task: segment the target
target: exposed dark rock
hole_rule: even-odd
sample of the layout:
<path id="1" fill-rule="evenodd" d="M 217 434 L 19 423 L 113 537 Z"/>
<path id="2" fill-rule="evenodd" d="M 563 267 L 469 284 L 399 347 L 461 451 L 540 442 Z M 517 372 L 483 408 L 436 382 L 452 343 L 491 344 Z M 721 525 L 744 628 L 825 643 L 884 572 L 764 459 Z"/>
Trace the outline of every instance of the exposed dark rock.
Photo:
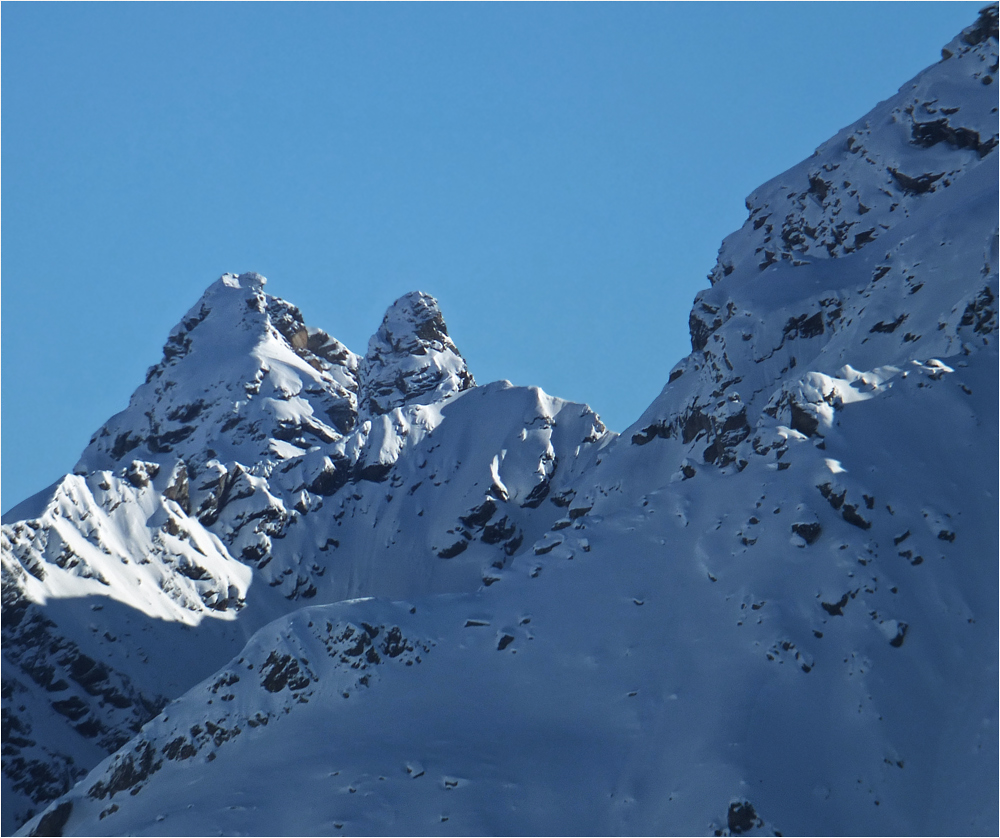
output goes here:
<path id="1" fill-rule="evenodd" d="M 165 489 L 163 493 L 164 497 L 174 500 L 188 515 L 191 511 L 188 475 L 186 465 L 181 460 L 172 474 L 170 483 Z"/>
<path id="2" fill-rule="evenodd" d="M 957 149 L 969 148 L 975 151 L 982 157 L 986 156 L 997 144 L 996 138 L 992 137 L 982 141 L 978 132 L 959 126 L 952 126 L 948 119 L 944 117 L 933 121 L 925 122 L 914 121 L 911 131 L 912 141 L 915 145 L 923 147 L 930 147 L 943 142 Z"/>
<path id="3" fill-rule="evenodd" d="M 456 557 L 467 549 L 469 542 L 464 539 L 460 539 L 448 547 L 442 549 L 437 552 L 437 557 L 445 559 L 450 559 Z"/>
<path id="4" fill-rule="evenodd" d="M 880 321 L 873 326 L 869 331 L 869 333 L 892 333 L 909 317 L 905 313 L 900 315 L 894 320 L 887 323 Z"/>
<path id="5" fill-rule="evenodd" d="M 140 445 L 143 441 L 141 437 L 133 435 L 129 431 L 117 436 L 110 452 L 111 457 L 116 460 L 120 460 L 125 454 L 131 451 Z"/>
<path id="6" fill-rule="evenodd" d="M 147 439 L 147 443 L 151 451 L 155 453 L 167 453 L 173 450 L 173 446 L 191 436 L 198 428 L 194 425 L 187 425 L 174 430 L 152 435 Z"/>
<path id="7" fill-rule="evenodd" d="M 403 404 L 418 403 L 435 394 L 439 397 L 451 392 L 459 392 L 475 386 L 475 382 L 457 348 L 451 339 L 436 300 L 428 295 L 420 293 L 410 293 L 399 299 L 390 307 L 379 329 L 370 342 L 368 351 L 359 369 L 359 408 L 374 416 L 383 414 Z M 429 359 L 430 352 L 451 356 L 452 363 L 445 369 Z M 426 357 L 426 362 L 413 361 Z"/>
<path id="8" fill-rule="evenodd" d="M 791 420 L 790 425 L 792 429 L 800 432 L 809 437 L 816 435 L 819 425 L 819 418 L 813 413 L 806 410 L 793 400 L 790 403 Z"/>
<path id="9" fill-rule="evenodd" d="M 483 503 L 467 512 L 464 516 L 460 516 L 459 520 L 466 526 L 475 529 L 483 527 L 493 516 L 497 510 L 497 503 L 491 498 L 487 498 Z"/>
<path id="10" fill-rule="evenodd" d="M 688 444 L 697 438 L 700 434 L 711 432 L 712 428 L 712 423 L 710 418 L 698 408 L 692 408 L 680 419 L 681 439 L 684 444 Z"/>
<path id="11" fill-rule="evenodd" d="M 730 803 L 727 815 L 727 824 L 731 835 L 738 835 L 746 833 L 755 828 L 763 827 L 763 820 L 759 818 L 752 804 L 746 800 Z"/>
<path id="12" fill-rule="evenodd" d="M 336 430 L 342 434 L 347 434 L 355 427 L 357 420 L 357 416 L 356 412 L 352 407 L 349 402 L 341 402 L 334 405 L 326 409 L 325 413 L 331 424 Z"/>
<path id="13" fill-rule="evenodd" d="M 696 401 L 669 421 L 664 420 L 651 424 L 632 437 L 632 444 L 643 445 L 658 437 L 666 439 L 680 437 L 682 444 L 688 444 L 706 436 L 711 437 L 705 458 L 706 462 L 716 462 L 721 466 L 732 462 L 732 457 L 723 453 L 745 439 L 750 432 L 744 408 L 734 414 L 728 415 L 721 423 L 701 406 Z"/>
<path id="14" fill-rule="evenodd" d="M 821 606 L 830 616 L 843 616 L 843 609 L 849 601 L 850 593 L 846 593 L 835 603 L 821 602 Z"/>
<path id="15" fill-rule="evenodd" d="M 107 683 L 110 674 L 106 666 L 95 661 L 83 653 L 79 653 L 68 660 L 69 676 L 91 695 L 96 695 L 100 694 L 102 686 Z"/>
<path id="16" fill-rule="evenodd" d="M 496 544 L 510 538 L 518 530 L 514 523 L 510 522 L 507 516 L 504 516 L 495 522 L 484 527 L 481 537 L 482 541 L 488 544 Z"/>
<path id="17" fill-rule="evenodd" d="M 692 351 L 697 352 L 703 350 L 706 346 L 709 338 L 723 323 L 722 317 L 714 316 L 719 311 L 718 307 L 706 303 L 702 301 L 697 301 L 689 316 L 689 328 Z"/>
<path id="18" fill-rule="evenodd" d="M 550 480 L 547 476 L 531 490 L 521 505 L 523 508 L 538 508 L 548 495 L 550 488 Z"/>
<path id="19" fill-rule="evenodd" d="M 830 483 L 825 483 L 817 487 L 824 498 L 826 498 L 834 510 L 838 510 L 842 507 L 847 494 L 846 490 L 835 491 Z"/>
<path id="20" fill-rule="evenodd" d="M 979 293 L 974 300 L 967 305 L 960 322 L 960 327 L 973 327 L 973 331 L 978 334 L 991 334 L 997 330 L 997 314 L 995 302 L 997 298 L 988 284 Z"/>
<path id="21" fill-rule="evenodd" d="M 703 454 L 704 461 L 708 463 L 716 463 L 721 466 L 727 465 L 732 462 L 735 458 L 731 450 L 750 435 L 751 429 L 747 421 L 746 408 L 744 407 L 737 413 L 728 416 Z"/>
<path id="22" fill-rule="evenodd" d="M 801 338 L 808 339 L 824 334 L 823 312 L 816 312 L 812 316 L 805 314 L 789 319 L 783 330 L 783 337 L 790 339 Z"/>
<path id="23" fill-rule="evenodd" d="M 576 495 L 576 491 L 572 489 L 568 489 L 561 492 L 550 494 L 549 501 L 555 505 L 562 508 L 568 507 L 572 502 Z"/>
<path id="24" fill-rule="evenodd" d="M 147 380 L 152 380 L 152 377 L 162 372 L 162 366 L 180 359 L 186 356 L 190 350 L 192 342 L 190 337 L 186 332 L 182 331 L 169 336 L 163 348 L 163 362 L 159 368 L 153 368 L 156 372 L 152 375 L 146 374 L 149 376 Z"/>
<path id="25" fill-rule="evenodd" d="M 62 836 L 64 828 L 69 819 L 73 806 L 72 801 L 64 801 L 53 809 L 42 816 L 30 835 L 35 836 Z"/>
<path id="26" fill-rule="evenodd" d="M 791 526 L 792 531 L 801 537 L 806 543 L 810 545 L 816 542 L 821 534 L 822 528 L 818 522 L 811 522 L 809 523 L 796 523 Z"/>
<path id="27" fill-rule="evenodd" d="M 994 3 L 983 7 L 979 13 L 979 17 L 976 22 L 962 33 L 962 40 L 970 46 L 974 46 L 991 37 L 996 41 L 998 37 L 998 5 Z"/>
<path id="28" fill-rule="evenodd" d="M 184 760 L 192 757 L 197 754 L 197 748 L 183 736 L 176 738 L 170 742 L 162 749 L 162 753 L 170 760 Z"/>
<path id="29" fill-rule="evenodd" d="M 261 668 L 262 678 L 261 685 L 270 692 L 275 693 L 280 691 L 287 686 L 292 690 L 303 689 L 310 684 L 310 679 L 300 671 L 299 662 L 289 654 L 279 655 L 273 650 Z"/>
<path id="30" fill-rule="evenodd" d="M 116 760 L 107 782 L 99 781 L 88 790 L 89 796 L 95 799 L 103 799 L 119 792 L 131 789 L 161 768 L 162 760 L 157 758 L 155 750 L 151 742 L 142 740 L 134 750 L 119 756 Z"/>
<path id="31" fill-rule="evenodd" d="M 522 532 L 518 531 L 514 536 L 506 541 L 503 547 L 504 555 L 511 556 L 518 550 L 522 543 L 524 536 Z"/>
<path id="32" fill-rule="evenodd" d="M 323 468 L 306 487 L 309 492 L 322 496 L 330 496 L 334 494 L 348 482 L 348 469 L 344 463 L 331 461 L 324 464 Z"/>
<path id="33" fill-rule="evenodd" d="M 384 482 L 390 471 L 392 470 L 393 464 L 376 463 L 355 469 L 354 478 L 355 481 L 365 481 L 377 483 Z"/>
<path id="34" fill-rule="evenodd" d="M 853 246 L 850 250 L 855 250 L 868 243 L 874 241 L 876 231 L 874 227 L 855 234 Z"/>
<path id="35" fill-rule="evenodd" d="M 911 194 L 923 194 L 934 190 L 934 185 L 944 176 L 944 172 L 935 174 L 929 173 L 925 173 L 918 176 L 912 177 L 895 169 L 890 167 L 888 170 L 892 175 L 904 192 Z"/>
<path id="36" fill-rule="evenodd" d="M 640 446 L 644 445 L 651 441 L 656 437 L 667 438 L 667 434 L 665 428 L 662 424 L 655 423 L 632 435 L 631 440 L 632 444 Z"/>
<path id="37" fill-rule="evenodd" d="M 70 698 L 58 701 L 54 701 L 51 705 L 54 710 L 72 721 L 77 721 L 89 712 L 89 707 L 77 696 L 71 696 Z"/>
<path id="38" fill-rule="evenodd" d="M 815 195 L 821 203 L 825 200 L 829 192 L 831 182 L 823 180 L 818 173 L 813 173 L 808 176 L 809 185 L 808 192 Z"/>
<path id="39" fill-rule="evenodd" d="M 871 527 L 871 522 L 862 517 L 857 511 L 858 507 L 855 505 L 845 503 L 842 510 L 842 516 L 845 521 L 855 526 L 866 530 Z"/>
<path id="40" fill-rule="evenodd" d="M 390 658 L 395 658 L 407 651 L 412 651 L 412 647 L 403 635 L 401 629 L 397 626 L 393 626 L 387 630 L 381 647 L 384 654 Z"/>
<path id="41" fill-rule="evenodd" d="M 558 540 L 553 540 L 539 544 L 536 544 L 533 549 L 535 555 L 543 555 L 547 554 L 562 543 L 561 536 Z"/>
<path id="42" fill-rule="evenodd" d="M 167 419 L 171 421 L 186 424 L 194 420 L 205 408 L 205 402 L 199 399 L 190 404 L 177 406 L 166 414 Z"/>
<path id="43" fill-rule="evenodd" d="M 159 465 L 155 463 L 144 462 L 136 460 L 132 462 L 125 472 L 124 476 L 127 481 L 137 488 L 143 488 L 149 485 L 149 483 L 159 472 Z"/>

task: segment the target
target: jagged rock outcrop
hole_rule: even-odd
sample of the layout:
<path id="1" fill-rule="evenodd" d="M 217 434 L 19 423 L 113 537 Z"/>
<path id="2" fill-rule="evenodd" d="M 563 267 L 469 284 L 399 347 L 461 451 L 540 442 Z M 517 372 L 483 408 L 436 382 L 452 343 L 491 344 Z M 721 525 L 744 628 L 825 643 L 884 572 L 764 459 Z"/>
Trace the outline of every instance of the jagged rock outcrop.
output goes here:
<path id="1" fill-rule="evenodd" d="M 435 299 L 423 293 L 415 292 L 402 297 L 391 306 L 377 332 L 372 338 L 359 370 L 360 387 L 359 404 L 366 416 L 375 417 L 403 405 L 429 403 L 475 386 L 475 382 L 462 356 L 449 336 L 446 324 Z"/>

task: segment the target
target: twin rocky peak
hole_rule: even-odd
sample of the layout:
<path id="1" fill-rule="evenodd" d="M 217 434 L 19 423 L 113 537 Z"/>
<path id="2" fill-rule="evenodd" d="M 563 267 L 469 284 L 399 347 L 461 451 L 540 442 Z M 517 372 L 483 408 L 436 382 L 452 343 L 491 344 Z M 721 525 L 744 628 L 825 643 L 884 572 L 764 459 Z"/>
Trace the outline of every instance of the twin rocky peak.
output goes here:
<path id="1" fill-rule="evenodd" d="M 362 358 L 324 331 L 306 326 L 299 308 L 264 292 L 265 278 L 255 273 L 223 275 L 170 333 L 161 362 L 149 369 L 145 383 L 136 390 L 127 409 L 111 418 L 93 437 L 76 468 L 77 473 L 116 468 L 133 459 L 160 459 L 170 453 L 193 465 L 203 460 L 254 462 L 288 459 L 317 444 L 336 442 L 361 424 L 409 404 L 428 404 L 475 386 L 474 378 L 450 336 L 436 299 L 419 291 L 406 294 L 391 305 Z"/>

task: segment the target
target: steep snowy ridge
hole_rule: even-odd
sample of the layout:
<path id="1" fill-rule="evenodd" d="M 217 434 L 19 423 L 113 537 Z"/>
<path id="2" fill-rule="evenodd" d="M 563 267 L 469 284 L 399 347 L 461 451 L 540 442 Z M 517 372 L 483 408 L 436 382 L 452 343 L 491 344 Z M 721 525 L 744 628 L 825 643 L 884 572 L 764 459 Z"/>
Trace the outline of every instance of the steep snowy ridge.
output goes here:
<path id="1" fill-rule="evenodd" d="M 692 353 L 675 366 L 659 398 L 619 438 L 586 407 L 501 382 L 476 387 L 433 299 L 415 292 L 394 303 L 362 359 L 304 321 L 295 307 L 264 293 L 257 275 L 223 276 L 184 320 L 129 407 L 96 435 L 74 475 L 13 511 L 3 526 L 4 688 L 4 828 L 41 834 L 993 834 L 998 810 L 998 430 L 997 6 L 990 6 L 943 51 L 944 58 L 748 200 L 748 223 L 724 241 L 710 287 L 698 295 L 691 316 Z"/>
<path id="2" fill-rule="evenodd" d="M 746 202 L 750 215 L 743 228 L 725 239 L 710 278 L 714 285 L 740 265 L 745 272 L 754 264 L 760 271 L 777 262 L 804 264 L 819 258 L 835 258 L 854 253 L 878 239 L 899 216 L 906 216 L 925 203 L 924 196 L 948 189 L 957 176 L 976 177 L 977 162 L 988 157 L 998 144 L 995 88 L 989 86 L 997 79 L 997 17 L 993 7 L 987 7 L 977 21 L 942 50 L 943 61 L 925 70 L 890 99 L 828 141 L 809 158 L 753 192 Z"/>
<path id="3" fill-rule="evenodd" d="M 945 50 L 946 57 L 817 150 L 812 157 L 757 190 L 747 201 L 750 219 L 723 243 L 710 289 L 699 293 L 690 317 L 692 354 L 675 367 L 662 394 L 624 436 L 640 446 L 655 437 L 681 440 L 693 462 L 742 468 L 776 422 L 811 435 L 817 421 L 828 416 L 836 400 L 831 379 L 823 393 L 799 380 L 815 372 L 849 386 L 854 371 L 863 372 L 956 353 L 996 330 L 996 193 L 985 187 L 997 181 L 997 110 L 995 88 L 985 82 L 998 68 L 995 7 L 986 7 L 980 22 L 968 29 Z M 926 114 L 945 112 L 971 142 L 928 141 L 915 127 L 916 111 Z M 904 170 L 929 179 L 927 189 L 901 189 L 895 173 Z M 823 235 L 839 226 L 838 242 L 824 241 Z"/>
<path id="4" fill-rule="evenodd" d="M 170 697 L 207 672 L 196 649 L 178 652 L 179 661 L 163 664 L 169 650 L 150 637 L 153 658 L 131 640 L 169 622 L 181 627 L 196 626 L 205 615 L 229 619 L 243 606 L 251 575 L 250 569 L 232 559 L 218 539 L 187 516 L 171 496 L 177 473 L 160 472 L 153 463 L 134 463 L 120 476 L 104 470 L 87 477 L 69 475 L 58 484 L 39 516 L 4 526 L 1 538 L 3 558 L 4 718 L 12 733 L 5 741 L 4 759 L 5 781 L 31 796 L 59 794 L 100 756 L 126 742 Z M 5 808 L 16 804 L 5 788 Z"/>

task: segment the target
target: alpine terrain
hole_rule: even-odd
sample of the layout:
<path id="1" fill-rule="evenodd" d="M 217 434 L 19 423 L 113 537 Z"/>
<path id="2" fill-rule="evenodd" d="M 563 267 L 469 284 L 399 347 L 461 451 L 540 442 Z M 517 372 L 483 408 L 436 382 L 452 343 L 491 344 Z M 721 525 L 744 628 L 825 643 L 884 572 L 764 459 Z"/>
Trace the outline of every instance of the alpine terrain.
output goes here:
<path id="1" fill-rule="evenodd" d="M 392 304 L 362 356 L 307 322 L 297 307 L 267 293 L 263 276 L 225 274 L 177 324 L 127 408 L 97 430 L 72 473 L 3 517 L 3 832 L 35 835 L 346 834 L 995 834 L 998 812 L 997 7 L 992 5 L 944 49 L 942 60 L 747 199 L 748 221 L 728 238 L 690 316 L 692 353 L 674 366 L 660 396 L 621 436 L 607 430 L 592 409 L 506 382 L 477 385 L 431 296 L 413 292 Z"/>

